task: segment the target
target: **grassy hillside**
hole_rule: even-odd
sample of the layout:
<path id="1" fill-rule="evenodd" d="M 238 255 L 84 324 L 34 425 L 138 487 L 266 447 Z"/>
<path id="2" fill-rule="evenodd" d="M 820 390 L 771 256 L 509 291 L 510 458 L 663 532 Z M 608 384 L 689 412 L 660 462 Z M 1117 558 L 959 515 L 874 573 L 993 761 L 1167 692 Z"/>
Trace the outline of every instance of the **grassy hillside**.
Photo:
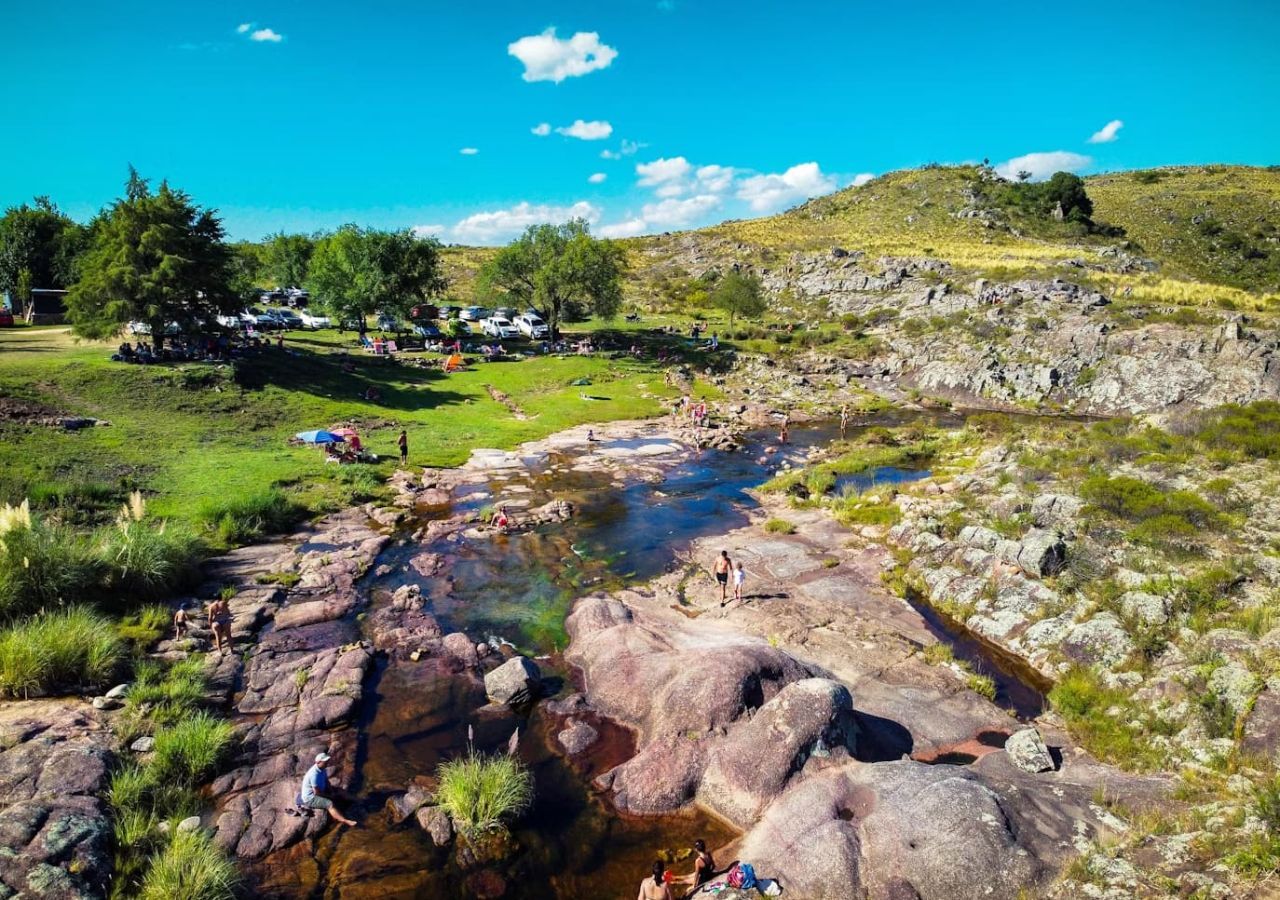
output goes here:
<path id="1" fill-rule="evenodd" d="M 1165 276 L 1229 285 L 1247 290 L 1271 293 L 1280 292 L 1280 167 L 1201 166 L 1157 169 L 1098 176 L 1086 180 L 1098 217 L 1126 228 L 1127 237 L 1140 247 L 1141 254 L 1159 261 Z"/>
<path id="2" fill-rule="evenodd" d="M 772 217 L 728 222 L 704 230 L 628 240 L 635 273 L 632 295 L 638 300 L 660 302 L 670 283 L 734 261 L 775 268 L 796 252 L 825 252 L 834 246 L 863 251 L 872 260 L 882 256 L 934 257 L 949 261 L 961 274 L 1005 278 L 1033 276 L 1090 280 L 1109 290 L 1128 288 L 1135 299 L 1179 303 L 1215 303 L 1249 309 L 1269 304 L 1280 289 L 1280 169 L 1214 166 L 1142 171 L 1095 177 L 1086 180 L 1096 223 L 1123 228 L 1126 234 L 1090 233 L 1080 226 L 1027 215 L 982 181 L 977 166 L 930 167 L 889 173 L 860 187 L 848 188 Z M 1154 272 L 1122 271 L 1110 248 L 1118 247 L 1158 265 Z"/>

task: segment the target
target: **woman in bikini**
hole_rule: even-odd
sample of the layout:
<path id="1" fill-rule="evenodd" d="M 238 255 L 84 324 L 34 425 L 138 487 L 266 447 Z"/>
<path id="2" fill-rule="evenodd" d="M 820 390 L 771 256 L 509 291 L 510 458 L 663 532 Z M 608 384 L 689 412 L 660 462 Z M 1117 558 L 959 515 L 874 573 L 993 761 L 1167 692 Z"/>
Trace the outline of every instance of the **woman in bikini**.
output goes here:
<path id="1" fill-rule="evenodd" d="M 231 628 L 232 618 L 227 600 L 219 597 L 210 604 L 209 611 L 209 623 L 216 648 L 222 656 L 231 648 Z"/>
<path id="2" fill-rule="evenodd" d="M 694 840 L 693 847 L 695 851 L 694 873 L 683 878 L 683 882 L 689 883 L 691 887 L 687 896 L 691 895 L 715 876 L 715 863 L 711 853 L 707 851 L 705 843 L 702 839 Z"/>

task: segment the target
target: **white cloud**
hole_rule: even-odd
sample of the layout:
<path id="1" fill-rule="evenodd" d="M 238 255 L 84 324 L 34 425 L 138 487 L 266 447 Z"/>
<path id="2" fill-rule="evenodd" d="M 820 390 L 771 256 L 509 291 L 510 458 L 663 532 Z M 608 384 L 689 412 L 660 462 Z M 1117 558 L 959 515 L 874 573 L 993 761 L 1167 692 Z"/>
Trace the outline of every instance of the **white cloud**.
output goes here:
<path id="1" fill-rule="evenodd" d="M 550 124 L 546 122 L 542 122 L 531 129 L 531 133 L 537 136 L 542 137 L 548 136 L 551 132 L 552 129 Z"/>
<path id="2" fill-rule="evenodd" d="M 608 138 L 612 133 L 613 129 L 611 124 L 606 121 L 586 121 L 578 119 L 569 126 L 556 127 L 555 131 L 562 135 L 588 141 Z"/>
<path id="3" fill-rule="evenodd" d="M 250 39 L 255 42 L 261 42 L 280 43 L 285 37 L 270 28 L 264 28 L 253 31 L 250 35 Z"/>
<path id="4" fill-rule="evenodd" d="M 1088 142 L 1094 144 L 1114 142 L 1118 138 L 1118 133 L 1124 124 L 1122 120 L 1117 119 L 1109 122 L 1100 130 L 1096 132 L 1090 137 Z"/>
<path id="5" fill-rule="evenodd" d="M 603 236 L 613 238 L 628 237 L 650 232 L 686 227 L 694 224 L 703 217 L 720 206 L 722 200 L 715 195 L 703 194 L 682 199 L 670 198 L 643 205 L 640 216 L 605 226 L 599 230 Z"/>
<path id="6" fill-rule="evenodd" d="M 479 151 L 478 148 L 472 147 L 464 147 L 459 150 L 460 155 L 469 156 L 477 155 Z"/>
<path id="7" fill-rule="evenodd" d="M 712 164 L 699 167 L 695 172 L 699 189 L 712 193 L 722 193 L 730 188 L 737 173 L 734 168 Z"/>
<path id="8" fill-rule="evenodd" d="M 599 221 L 600 209 L 587 201 L 579 201 L 569 206 L 535 205 L 525 201 L 509 208 L 477 213 L 462 219 L 452 229 L 453 236 L 463 242 L 485 244 L 499 243 L 518 236 L 527 226 L 548 223 L 562 223 L 573 218 L 582 218 L 590 222 Z"/>
<path id="9" fill-rule="evenodd" d="M 615 151 L 607 149 L 601 152 L 600 156 L 605 159 L 614 160 L 620 159 L 624 156 L 634 155 L 640 149 L 648 145 L 634 141 L 623 139 L 620 143 L 619 150 Z"/>
<path id="10" fill-rule="evenodd" d="M 598 172 L 589 176 L 588 182 L 592 184 L 601 184 L 607 179 L 607 175 L 602 172 Z"/>
<path id="11" fill-rule="evenodd" d="M 444 234 L 447 229 L 445 225 L 441 224 L 421 224 L 412 226 L 413 233 L 419 237 L 438 237 Z"/>
<path id="12" fill-rule="evenodd" d="M 557 38 L 554 26 L 539 34 L 525 36 L 508 45 L 508 53 L 518 59 L 526 67 L 522 77 L 525 82 L 550 81 L 559 83 L 566 78 L 580 76 L 608 67 L 617 56 L 617 50 L 601 42 L 597 32 L 577 32 L 568 40 Z"/>
<path id="13" fill-rule="evenodd" d="M 872 181 L 876 176 L 872 173 L 860 173 L 852 178 L 851 185 L 854 187 L 860 187 Z"/>
<path id="14" fill-rule="evenodd" d="M 673 158 L 662 158 L 646 163 L 636 164 L 635 171 L 640 177 L 638 184 L 647 187 L 655 187 L 666 183 L 677 182 L 687 177 L 693 168 L 686 158 L 682 156 Z"/>
<path id="15" fill-rule="evenodd" d="M 617 223 L 603 226 L 599 231 L 602 236 L 608 238 L 621 238 L 637 236 L 644 233 L 647 228 L 647 222 L 642 218 L 633 218 Z"/>
<path id="16" fill-rule="evenodd" d="M 1031 153 L 1011 159 L 996 166 L 995 170 L 1001 177 L 1011 180 L 1016 180 L 1020 171 L 1030 172 L 1030 180 L 1037 181 L 1046 179 L 1058 171 L 1076 172 L 1090 165 L 1093 161 L 1091 157 L 1067 151 L 1052 151 Z"/>
<path id="17" fill-rule="evenodd" d="M 834 190 L 837 184 L 836 179 L 821 172 L 819 165 L 814 161 L 793 166 L 781 174 L 762 174 L 749 177 L 740 182 L 736 196 L 740 199 L 747 201 L 754 212 L 772 212 L 782 208 Z"/>
<path id="18" fill-rule="evenodd" d="M 252 27 L 252 23 L 242 23 L 237 27 L 236 32 L 239 34 L 245 34 L 249 32 Z"/>

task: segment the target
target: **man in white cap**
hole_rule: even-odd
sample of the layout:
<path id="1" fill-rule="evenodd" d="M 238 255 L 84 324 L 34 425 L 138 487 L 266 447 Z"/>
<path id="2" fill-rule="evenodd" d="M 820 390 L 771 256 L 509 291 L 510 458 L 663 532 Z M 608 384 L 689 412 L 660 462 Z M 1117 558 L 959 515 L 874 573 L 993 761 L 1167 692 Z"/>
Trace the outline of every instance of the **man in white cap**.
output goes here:
<path id="1" fill-rule="evenodd" d="M 303 809 L 323 809 L 335 820 L 348 826 L 357 826 L 356 822 L 343 816 L 326 794 L 328 790 L 328 780 L 326 768 L 331 758 L 327 753 L 321 752 L 315 758 L 315 763 L 304 776 L 299 794 L 299 806 Z"/>

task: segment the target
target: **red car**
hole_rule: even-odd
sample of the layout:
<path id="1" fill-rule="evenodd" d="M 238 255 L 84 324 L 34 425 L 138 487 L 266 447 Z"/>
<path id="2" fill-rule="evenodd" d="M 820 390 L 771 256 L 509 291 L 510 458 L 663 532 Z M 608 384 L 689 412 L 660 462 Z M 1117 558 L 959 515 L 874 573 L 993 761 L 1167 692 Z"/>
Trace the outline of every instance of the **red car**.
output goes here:
<path id="1" fill-rule="evenodd" d="M 14 317 L 11 311 L 5 308 L 0 308 L 0 327 L 11 327 L 15 325 Z"/>

